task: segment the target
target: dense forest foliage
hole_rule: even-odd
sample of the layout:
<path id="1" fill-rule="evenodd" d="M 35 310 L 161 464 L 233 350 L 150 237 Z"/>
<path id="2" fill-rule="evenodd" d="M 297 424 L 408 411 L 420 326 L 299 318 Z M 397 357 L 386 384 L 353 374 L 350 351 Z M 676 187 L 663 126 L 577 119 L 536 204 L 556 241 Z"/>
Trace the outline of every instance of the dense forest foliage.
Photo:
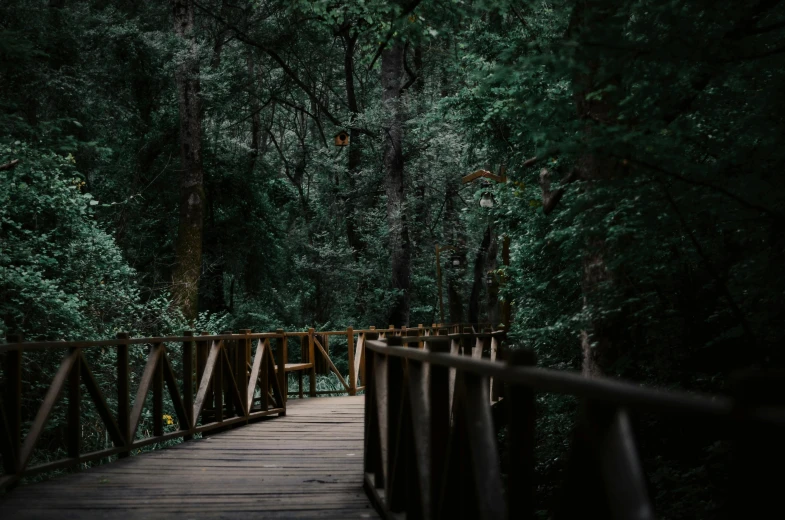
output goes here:
<path id="1" fill-rule="evenodd" d="M 0 335 L 23 333 L 26 339 L 105 338 L 123 330 L 142 335 L 245 328 L 258 330 L 488 322 L 508 328 L 510 344 L 535 349 L 541 365 L 695 390 L 726 391 L 734 369 L 782 366 L 785 335 L 785 146 L 785 3 L 778 0 L 721 1 L 623 0 L 234 0 L 3 0 L 0 14 Z M 723 479 L 712 472 L 726 448 L 685 432 L 687 458 L 663 450 L 659 438 L 680 428 L 655 422 L 643 443 L 660 501 L 672 505 L 674 518 L 715 511 Z M 561 470 L 575 403 L 552 398 L 541 402 L 544 428 L 540 466 L 543 490 Z M 444 315 L 439 312 L 436 260 L 441 246 Z M 484 177 L 462 184 L 462 178 L 481 168 L 502 177 L 502 183 Z"/>

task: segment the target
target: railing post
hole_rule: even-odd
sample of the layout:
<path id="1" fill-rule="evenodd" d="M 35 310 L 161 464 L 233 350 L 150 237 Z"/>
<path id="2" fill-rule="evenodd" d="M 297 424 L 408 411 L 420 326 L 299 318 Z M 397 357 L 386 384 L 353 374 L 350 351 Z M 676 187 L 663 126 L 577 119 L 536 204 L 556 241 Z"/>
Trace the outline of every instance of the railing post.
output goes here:
<path id="1" fill-rule="evenodd" d="M 224 352 L 219 351 L 215 366 L 213 371 L 212 390 L 214 409 L 214 413 L 213 420 L 217 422 L 223 422 L 224 416 L 224 364 Z M 218 340 L 222 350 L 226 351 L 228 340 Z M 221 335 L 227 334 L 222 332 Z"/>
<path id="2" fill-rule="evenodd" d="M 159 436 L 163 435 L 163 365 L 165 361 L 164 357 L 166 354 L 165 346 L 161 343 L 158 348 L 162 351 L 158 354 L 154 354 L 155 347 L 151 350 L 150 355 L 158 355 L 158 360 L 154 371 L 153 384 L 153 426 L 154 436 Z"/>
<path id="3" fill-rule="evenodd" d="M 233 338 L 224 341 L 224 348 L 225 356 L 220 356 L 220 362 L 223 369 L 223 382 L 222 386 L 223 400 L 223 404 L 227 418 L 232 417 L 234 408 L 232 401 L 231 378 L 229 374 L 234 372 L 236 364 L 237 341 Z M 233 331 L 229 330 L 221 332 L 222 335 L 234 335 Z"/>
<path id="4" fill-rule="evenodd" d="M 5 408 L 8 432 L 9 452 L 14 456 L 8 460 L 4 457 L 4 471 L 9 474 L 17 474 L 21 468 L 19 457 L 21 446 L 21 392 L 22 346 L 17 349 L 6 352 L 5 364 L 5 395 L 3 401 Z M 9 335 L 7 339 L 9 343 L 20 343 L 24 340 L 21 335 Z"/>
<path id="5" fill-rule="evenodd" d="M 68 382 L 67 434 L 67 450 L 69 458 L 78 458 L 80 453 L 81 423 L 81 390 L 80 385 L 81 363 L 79 359 L 80 349 L 76 348 L 72 348 L 68 351 L 77 356 L 75 361 L 70 370 Z"/>
<path id="6" fill-rule="evenodd" d="M 260 409 L 266 412 L 269 408 L 269 396 L 270 388 L 269 371 L 270 363 L 274 363 L 273 351 L 271 350 L 269 338 L 259 339 L 259 343 L 257 346 L 257 356 L 258 354 L 258 349 L 264 349 L 259 372 L 260 402 Z"/>
<path id="7" fill-rule="evenodd" d="M 193 340 L 185 340 L 182 345 L 183 397 L 183 405 L 185 410 L 185 414 L 188 420 L 189 431 L 193 432 L 195 424 L 193 413 L 193 384 L 194 380 L 193 371 Z M 194 337 L 194 331 L 186 331 L 182 334 L 186 337 Z M 184 435 L 184 440 L 192 440 L 193 434 Z"/>
<path id="8" fill-rule="evenodd" d="M 198 389 L 202 384 L 202 379 L 206 368 L 206 364 L 211 346 L 210 342 L 205 340 L 196 340 L 196 385 Z M 214 383 L 210 382 L 206 391 L 204 402 L 210 405 L 213 403 L 213 391 Z M 208 418 L 210 414 L 208 410 L 209 406 L 204 406 L 201 415 L 201 420 L 203 424 L 208 422 Z M 208 336 L 211 334 L 207 331 L 201 331 L 200 336 Z M 194 426 L 200 419 L 200 417 L 194 417 Z"/>
<path id="9" fill-rule="evenodd" d="M 431 518 L 439 518 L 441 495 L 447 456 L 447 446 L 445 439 L 449 439 L 451 410 L 450 371 L 447 367 L 431 364 L 429 368 L 430 438 L 431 458 L 430 462 L 431 482 L 430 486 L 431 500 Z M 429 343 L 428 347 L 431 352 L 446 354 L 450 352 L 450 341 L 436 341 Z"/>
<path id="10" fill-rule="evenodd" d="M 406 507 L 407 465 L 408 439 L 405 426 L 406 420 L 405 414 L 410 413 L 405 402 L 404 360 L 396 356 L 387 356 L 387 444 L 389 452 L 388 459 L 388 471 L 385 496 L 388 509 L 392 512 L 404 512 Z M 387 340 L 387 346 L 401 347 L 403 345 L 402 336 L 389 336 Z"/>
<path id="11" fill-rule="evenodd" d="M 312 326 L 308 331 L 308 355 L 311 366 L 309 370 L 309 397 L 316 397 L 316 362 L 314 338 L 314 329 Z"/>
<path id="12" fill-rule="evenodd" d="M 379 418 L 375 374 L 376 353 L 366 348 L 364 374 L 363 382 L 365 386 L 364 412 L 364 472 L 366 476 L 365 483 L 366 487 L 370 486 L 374 488 L 383 486 L 383 465 L 380 445 L 381 435 L 378 418 Z M 373 332 L 366 335 L 366 342 L 378 339 L 378 334 Z M 371 497 L 376 495 L 375 489 L 365 489 Z"/>
<path id="13" fill-rule="evenodd" d="M 119 458 L 125 458 L 130 455 L 129 450 L 130 446 L 133 441 L 130 437 L 130 403 L 129 380 L 129 345 L 121 343 L 117 345 L 117 391 L 118 413 L 118 426 L 123 436 L 125 448 L 125 450 L 119 454 Z M 115 336 L 120 340 L 128 340 L 129 334 L 125 332 L 120 332 Z"/>
<path id="14" fill-rule="evenodd" d="M 752 423 L 748 421 L 738 421 L 732 426 L 731 447 L 732 464 L 730 469 L 732 493 L 729 500 L 729 518 L 764 518 L 780 508 L 783 478 L 779 474 L 785 462 L 785 446 L 783 440 L 785 429 L 781 424 Z M 731 375 L 731 393 L 735 400 L 736 415 L 742 419 L 750 407 L 781 407 L 785 402 L 783 391 L 785 387 L 785 372 L 774 369 L 752 370 Z"/>
<path id="15" fill-rule="evenodd" d="M 285 367 L 287 360 L 287 339 L 283 329 L 277 329 L 275 333 L 281 335 L 278 339 L 277 359 L 278 371 L 277 375 L 279 384 L 281 391 L 281 398 L 284 408 L 287 400 L 288 386 L 288 382 Z"/>
<path id="16" fill-rule="evenodd" d="M 237 352 L 235 380 L 241 395 L 245 395 L 249 382 L 248 366 L 249 362 L 249 341 L 248 336 L 251 332 L 251 329 L 240 329 L 239 333 L 243 336 L 238 341 L 237 348 Z M 250 412 L 250 407 L 244 405 L 243 408 L 246 418 L 247 418 Z"/>
<path id="17" fill-rule="evenodd" d="M 508 494 L 508 519 L 530 519 L 534 517 L 534 470 L 535 396 L 534 391 L 530 388 L 518 385 L 509 385 L 506 391 L 507 399 L 508 427 L 507 434 L 508 460 L 507 489 L 516 491 Z M 527 350 L 511 351 L 509 363 L 513 366 L 534 366 L 536 362 L 534 352 Z"/>
<path id="18" fill-rule="evenodd" d="M 349 395 L 352 396 L 356 395 L 357 389 L 357 375 L 355 371 L 354 360 L 355 355 L 354 348 L 354 332 L 352 327 L 347 327 L 347 333 L 348 364 L 349 370 Z"/>

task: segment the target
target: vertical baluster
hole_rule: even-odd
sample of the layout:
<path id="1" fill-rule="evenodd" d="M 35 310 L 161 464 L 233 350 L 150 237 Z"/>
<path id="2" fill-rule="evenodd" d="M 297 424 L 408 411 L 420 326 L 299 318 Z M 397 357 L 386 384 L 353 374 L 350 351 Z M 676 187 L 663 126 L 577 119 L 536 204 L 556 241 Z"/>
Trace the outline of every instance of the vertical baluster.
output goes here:
<path id="1" fill-rule="evenodd" d="M 23 350 L 21 346 L 17 349 L 7 352 L 5 362 L 5 393 L 4 402 L 8 431 L 9 452 L 15 455 L 13 459 L 4 462 L 5 472 L 10 473 L 16 473 L 21 470 L 19 457 L 21 448 L 21 393 L 22 371 L 22 360 Z M 8 335 L 7 339 L 8 343 L 22 343 L 23 339 L 22 335 Z"/>
<path id="2" fill-rule="evenodd" d="M 281 405 L 285 408 L 286 404 L 288 388 L 285 366 L 287 361 L 287 339 L 283 329 L 277 329 L 276 332 L 279 336 L 277 340 L 277 361 L 278 371 L 277 375 L 279 387 L 281 390 Z M 285 415 L 285 411 L 283 413 L 279 415 Z"/>
<path id="3" fill-rule="evenodd" d="M 163 435 L 163 363 L 165 362 L 163 358 L 166 354 L 165 347 L 163 344 L 156 344 L 151 350 L 150 355 L 157 355 L 158 359 L 155 370 L 153 380 L 153 432 L 154 436 L 159 436 Z"/>
<path id="4" fill-rule="evenodd" d="M 376 354 L 372 351 L 368 350 L 365 355 L 365 376 L 363 380 L 365 387 L 364 412 L 364 471 L 365 475 L 364 484 L 368 495 L 372 497 L 376 495 L 375 489 L 367 489 L 370 486 L 374 488 L 383 487 L 383 471 L 378 418 L 379 416 L 375 376 L 375 358 Z M 378 339 L 378 335 L 370 332 L 366 337 L 366 341 Z"/>
<path id="5" fill-rule="evenodd" d="M 263 338 L 257 347 L 265 350 L 261 361 L 259 382 L 260 390 L 260 407 L 262 411 L 267 411 L 269 408 L 269 400 L 268 396 L 270 391 L 269 370 L 269 363 L 271 363 L 273 354 L 270 347 L 270 343 L 268 338 Z"/>
<path id="6" fill-rule="evenodd" d="M 406 504 L 407 456 L 406 458 L 408 440 L 405 427 L 406 419 L 405 414 L 410 413 L 405 401 L 404 360 L 396 356 L 388 356 L 387 365 L 387 418 L 387 429 L 388 439 L 387 444 L 389 452 L 388 461 L 388 474 L 386 490 L 386 496 L 388 509 L 393 512 L 404 512 Z M 391 336 L 387 338 L 388 346 L 399 347 L 403 345 L 402 336 Z"/>
<path id="7" fill-rule="evenodd" d="M 78 458 L 80 453 L 81 423 L 81 390 L 80 385 L 81 363 L 79 357 L 81 354 L 81 349 L 70 348 L 69 351 L 77 356 L 70 371 L 68 382 L 68 398 L 67 421 L 67 450 L 69 458 Z"/>
<path id="8" fill-rule="evenodd" d="M 347 338 L 347 355 L 349 371 L 349 395 L 352 396 L 356 395 L 357 390 L 357 376 L 355 371 L 354 360 L 355 355 L 354 348 L 354 332 L 352 327 L 348 327 L 346 332 Z"/>
<path id="9" fill-rule="evenodd" d="M 243 336 L 238 340 L 236 354 L 237 358 L 236 363 L 236 370 L 234 375 L 240 396 L 243 397 L 242 402 L 242 408 L 247 420 L 250 409 L 246 404 L 244 397 L 247 393 L 249 374 L 248 375 L 249 353 L 249 340 L 247 336 L 251 333 L 251 329 L 240 329 L 239 333 Z"/>
<path id="10" fill-rule="evenodd" d="M 508 519 L 531 519 L 534 515 L 534 472 L 535 394 L 531 388 L 520 385 L 508 385 L 506 390 L 507 400 L 508 425 L 507 436 L 508 457 L 507 490 L 516 490 L 508 493 Z M 528 350 L 519 350 L 510 352 L 510 366 L 533 366 L 537 362 L 534 353 Z"/>
<path id="11" fill-rule="evenodd" d="M 212 388 L 214 408 L 214 416 L 213 421 L 218 422 L 223 422 L 224 416 L 224 411 L 223 407 L 224 399 L 224 352 L 219 351 L 213 373 Z M 220 340 L 219 342 L 221 351 L 226 348 L 227 340 Z"/>
<path id="12" fill-rule="evenodd" d="M 761 422 L 757 424 L 746 421 L 738 421 L 731 427 L 731 495 L 729 499 L 729 518 L 765 518 L 781 508 L 781 496 L 784 480 L 780 470 L 785 464 L 785 427 L 779 424 Z M 785 371 L 770 368 L 765 370 L 750 370 L 732 374 L 730 391 L 735 399 L 735 414 L 740 417 L 747 415 L 750 408 L 757 407 L 782 407 L 785 403 Z"/>
<path id="13" fill-rule="evenodd" d="M 447 367 L 431 364 L 429 368 L 430 436 L 431 458 L 430 464 L 431 478 L 430 490 L 431 494 L 431 512 L 432 518 L 439 518 L 440 498 L 443 487 L 447 455 L 447 444 L 444 440 L 449 438 L 450 426 L 450 371 Z M 430 342 L 428 347 L 431 352 L 445 354 L 450 352 L 450 340 Z"/>
<path id="14" fill-rule="evenodd" d="M 234 373 L 237 347 L 237 343 L 234 338 L 230 338 L 224 341 L 224 351 L 226 355 L 221 355 L 221 361 L 223 369 L 223 383 L 222 387 L 224 412 L 227 418 L 232 417 L 234 408 L 232 400 L 233 393 L 230 387 L 232 383 L 230 373 Z M 233 331 L 229 330 L 221 332 L 222 335 L 233 335 Z"/>
<path id="15" fill-rule="evenodd" d="M 130 435 L 130 402 L 129 379 L 129 345 L 120 343 L 117 346 L 116 370 L 117 368 L 117 400 L 118 426 L 123 437 L 126 450 L 128 450 L 132 441 L 129 437 Z M 121 332 L 115 336 L 120 340 L 125 340 L 129 338 L 129 333 Z M 119 458 L 124 458 L 129 456 L 129 451 L 124 451 L 119 454 Z"/>
<path id="16" fill-rule="evenodd" d="M 309 395 L 312 397 L 316 397 L 316 362 L 314 338 L 314 328 L 309 328 L 308 335 L 308 354 L 309 362 L 312 365 L 309 370 Z"/>
<path id="17" fill-rule="evenodd" d="M 193 340 L 185 340 L 182 345 L 183 396 L 182 397 L 186 416 L 188 420 L 189 431 L 193 432 L 194 425 L 193 408 L 193 385 L 194 381 L 193 368 Z M 194 331 L 186 331 L 182 334 L 186 337 L 194 337 Z M 189 440 L 193 438 L 193 433 L 184 436 L 184 440 Z"/>
<path id="18" fill-rule="evenodd" d="M 426 387 L 427 367 L 423 362 L 402 359 L 404 379 L 403 388 L 402 416 L 399 435 L 402 453 L 398 458 L 404 462 L 406 513 L 407 520 L 416 520 L 428 517 L 430 506 L 430 461 L 430 428 L 428 406 L 428 392 Z M 403 343 L 405 347 L 419 349 L 420 342 Z M 422 333 L 421 326 L 415 331 L 419 338 Z"/>

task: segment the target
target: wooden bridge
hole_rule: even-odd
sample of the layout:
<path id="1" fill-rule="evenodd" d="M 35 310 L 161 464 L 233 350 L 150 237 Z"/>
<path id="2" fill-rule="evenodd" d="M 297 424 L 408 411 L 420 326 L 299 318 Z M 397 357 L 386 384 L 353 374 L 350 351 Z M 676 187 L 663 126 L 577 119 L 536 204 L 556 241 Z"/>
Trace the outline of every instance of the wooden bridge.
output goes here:
<path id="1" fill-rule="evenodd" d="M 529 351 L 505 349 L 505 333 L 460 327 L 421 327 L 401 329 L 251 333 L 145 338 L 119 337 L 106 341 L 24 343 L 17 337 L 0 346 L 3 359 L 0 446 L 2 465 L 0 511 L 1 518 L 171 518 L 244 518 L 249 516 L 323 518 L 533 518 L 535 509 L 534 456 L 536 391 L 577 395 L 582 403 L 565 490 L 571 496 L 556 513 L 559 518 L 595 517 L 633 519 L 655 518 L 635 441 L 630 415 L 640 412 L 663 414 L 691 421 L 712 421 L 718 436 L 734 440 L 734 471 L 739 477 L 729 506 L 752 516 L 773 504 L 783 477 L 761 478 L 758 465 L 783 463 L 782 433 L 785 426 L 785 409 L 759 397 L 782 378 L 755 377 L 736 398 L 658 391 L 609 379 L 588 379 L 579 374 L 537 368 Z M 108 463 L 34 483 L 25 482 L 39 475 L 99 461 Z M 59 358 L 59 367 L 42 390 L 32 371 Z M 318 390 L 319 371 L 336 373 L 341 389 Z M 347 356 L 330 349 L 329 338 L 337 336 Z M 81 388 L 87 389 L 94 414 L 87 414 Z M 162 450 L 139 453 L 180 439 L 188 440 Z M 56 415 L 63 427 L 46 428 Z M 499 445 L 499 431 L 504 429 L 505 444 Z M 340 392 L 347 397 L 315 397 Z M 345 379 L 336 363 L 349 373 Z"/>

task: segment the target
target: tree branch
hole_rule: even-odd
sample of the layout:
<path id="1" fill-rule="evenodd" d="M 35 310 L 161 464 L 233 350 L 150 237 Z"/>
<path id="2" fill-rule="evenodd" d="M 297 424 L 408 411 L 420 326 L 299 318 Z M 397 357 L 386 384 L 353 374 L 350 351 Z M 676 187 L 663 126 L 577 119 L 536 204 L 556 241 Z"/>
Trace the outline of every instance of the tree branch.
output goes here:
<path id="1" fill-rule="evenodd" d="M 562 197 L 566 188 L 564 185 L 574 182 L 578 178 L 577 169 L 574 169 L 561 180 L 562 186 L 555 190 L 551 190 L 550 172 L 547 168 L 543 168 L 540 172 L 539 177 L 539 182 L 542 192 L 543 212 L 547 215 L 551 213 Z"/>
<path id="2" fill-rule="evenodd" d="M 20 160 L 18 159 L 14 159 L 8 163 L 1 165 L 0 166 L 0 171 L 12 170 L 13 169 L 19 164 Z"/>
<path id="3" fill-rule="evenodd" d="M 395 33 L 394 28 L 391 28 L 386 35 L 385 39 L 379 47 L 374 55 L 368 68 L 369 70 L 372 69 L 375 63 Z M 404 7 L 404 10 L 402 11 L 401 16 L 404 17 L 413 12 L 416 8 L 421 2 L 421 0 L 414 0 Z"/>

